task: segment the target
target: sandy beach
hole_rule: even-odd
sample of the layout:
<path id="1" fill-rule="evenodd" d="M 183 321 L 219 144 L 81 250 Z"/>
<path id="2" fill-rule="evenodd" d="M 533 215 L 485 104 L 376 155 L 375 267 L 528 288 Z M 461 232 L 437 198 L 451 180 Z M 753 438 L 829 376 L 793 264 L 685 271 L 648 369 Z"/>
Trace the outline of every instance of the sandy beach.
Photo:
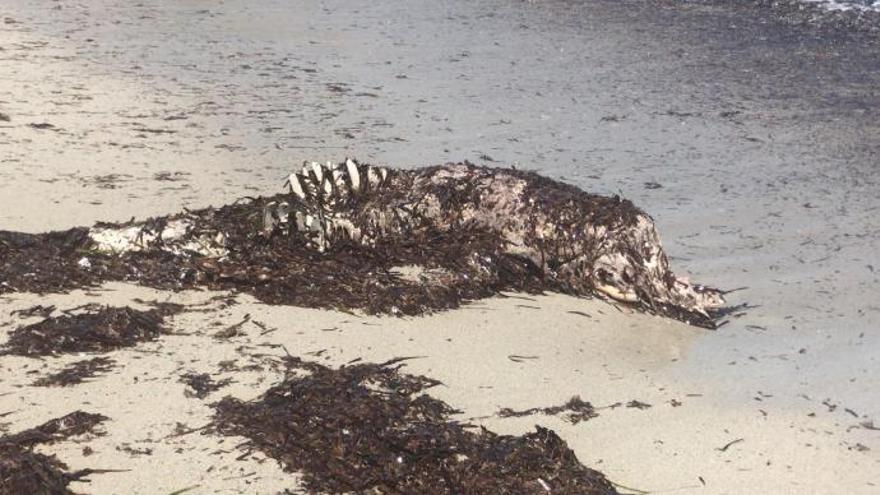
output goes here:
<path id="1" fill-rule="evenodd" d="M 240 450 L 242 440 L 201 431 L 177 434 L 207 424 L 222 396 L 253 400 L 284 377 L 265 360 L 286 353 L 334 367 L 411 356 L 403 371 L 442 381 L 429 392 L 462 412 L 457 417 L 502 434 L 522 435 L 540 424 L 558 433 L 584 465 L 602 472 L 624 493 L 876 493 L 880 488 L 880 378 L 880 306 L 878 302 L 880 45 L 872 34 L 779 22 L 769 10 L 692 3 L 608 1 L 290 2 L 88 2 L 8 0 L 0 12 L 0 229 L 35 233 L 227 204 L 241 197 L 279 193 L 286 175 L 304 160 L 343 160 L 347 155 L 400 168 L 456 161 L 530 169 L 593 192 L 628 198 L 654 218 L 675 271 L 701 283 L 732 290 L 727 302 L 744 306 L 716 331 L 704 330 L 595 299 L 510 293 L 428 316 L 397 318 L 264 304 L 247 295 L 200 291 L 164 291 L 120 283 L 62 294 L 0 294 L 0 345 L 14 329 L 41 320 L 16 313 L 39 304 L 63 310 L 89 303 L 145 308 L 144 301 L 172 302 L 198 308 L 169 318 L 169 336 L 105 354 L 116 363 L 111 371 L 72 387 L 31 387 L 36 379 L 92 354 L 41 358 L 0 356 L 0 433 L 19 431 L 79 409 L 106 415 L 103 435 L 40 446 L 73 469 L 116 469 L 70 485 L 77 494 L 274 493 L 298 488 L 298 477 L 259 453 Z M 521 410 L 560 405 L 575 395 L 597 407 L 597 417 L 575 424 L 547 413 L 501 418 L 502 408 Z M 203 372 L 232 383 L 202 398 L 188 397 L 182 374 Z M 216 340 L 214 333 L 247 319 L 238 336 Z M 231 360 L 260 369 L 221 371 L 220 363 Z"/>

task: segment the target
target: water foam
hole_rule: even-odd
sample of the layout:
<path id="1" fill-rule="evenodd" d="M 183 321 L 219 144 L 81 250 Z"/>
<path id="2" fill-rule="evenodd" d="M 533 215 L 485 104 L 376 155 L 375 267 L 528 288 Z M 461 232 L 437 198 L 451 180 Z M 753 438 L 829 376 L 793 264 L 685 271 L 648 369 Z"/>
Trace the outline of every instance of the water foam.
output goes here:
<path id="1" fill-rule="evenodd" d="M 874 12 L 880 12 L 880 0 L 840 0 L 801 0 L 805 2 L 819 5 L 823 8 L 830 11 L 838 11 L 842 12 L 849 11 Z"/>

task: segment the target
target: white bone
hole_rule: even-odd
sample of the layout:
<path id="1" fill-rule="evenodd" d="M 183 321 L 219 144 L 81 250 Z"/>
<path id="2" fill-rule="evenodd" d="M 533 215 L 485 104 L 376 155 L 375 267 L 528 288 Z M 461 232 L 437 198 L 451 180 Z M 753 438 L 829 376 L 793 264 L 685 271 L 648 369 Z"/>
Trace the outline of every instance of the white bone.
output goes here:
<path id="1" fill-rule="evenodd" d="M 295 211 L 295 217 L 296 227 L 298 232 L 302 232 L 306 230 L 307 226 L 305 222 L 305 217 L 303 213 L 299 211 Z"/>
<path id="2" fill-rule="evenodd" d="M 371 187 L 376 185 L 379 181 L 378 175 L 377 175 L 374 167 L 369 167 L 368 165 L 367 172 L 367 182 Z"/>
<path id="3" fill-rule="evenodd" d="M 276 221 L 274 215 L 273 209 L 276 203 L 273 201 L 265 205 L 263 211 L 263 231 L 264 235 L 269 236 L 274 230 L 276 225 Z"/>
<path id="4" fill-rule="evenodd" d="M 291 173 L 287 179 L 286 184 L 289 184 L 292 192 L 301 199 L 305 199 L 305 194 L 301 184 L 298 177 L 295 173 Z"/>
<path id="5" fill-rule="evenodd" d="M 638 297 L 634 291 L 628 290 L 625 293 L 616 287 L 609 285 L 601 285 L 596 287 L 596 289 L 614 299 L 623 302 L 633 303 L 638 302 Z"/>
<path id="6" fill-rule="evenodd" d="M 314 174 L 318 183 L 321 183 L 323 180 L 323 169 L 321 165 L 317 162 L 312 162 L 311 167 Z"/>
<path id="7" fill-rule="evenodd" d="M 360 191 L 360 177 L 357 165 L 354 161 L 350 159 L 346 159 L 346 166 L 351 184 L 353 191 Z"/>
<path id="8" fill-rule="evenodd" d="M 332 192 L 333 186 L 330 179 L 329 181 L 329 179 L 323 182 L 325 196 L 329 196 Z"/>
<path id="9" fill-rule="evenodd" d="M 288 223 L 289 218 L 289 214 L 291 210 L 290 204 L 285 201 L 279 204 L 276 210 L 278 218 L 281 223 Z"/>

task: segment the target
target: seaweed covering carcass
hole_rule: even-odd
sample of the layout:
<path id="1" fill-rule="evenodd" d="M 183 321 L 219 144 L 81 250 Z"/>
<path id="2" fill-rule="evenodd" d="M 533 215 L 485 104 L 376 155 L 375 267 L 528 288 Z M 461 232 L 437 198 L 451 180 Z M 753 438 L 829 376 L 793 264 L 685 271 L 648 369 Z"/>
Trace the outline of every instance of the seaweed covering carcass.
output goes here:
<path id="1" fill-rule="evenodd" d="M 713 326 L 713 312 L 724 303 L 718 291 L 690 284 L 671 273 L 652 219 L 625 199 L 595 195 L 530 172 L 455 163 L 413 170 L 385 169 L 348 160 L 337 164 L 309 163 L 288 178 L 288 193 L 240 201 L 230 205 L 124 224 L 100 224 L 85 231 L 80 229 L 34 237 L 0 231 L 0 254 L 6 249 L 8 262 L 0 265 L 0 290 L 48 289 L 53 274 L 69 272 L 69 280 L 131 280 L 159 287 L 204 286 L 244 290 L 267 302 L 409 314 L 454 307 L 467 300 L 489 296 L 503 290 L 556 291 L 582 296 L 601 295 L 656 313 L 708 327 Z M 28 244 L 43 261 L 57 265 L 57 270 L 29 273 L 26 267 Z"/>

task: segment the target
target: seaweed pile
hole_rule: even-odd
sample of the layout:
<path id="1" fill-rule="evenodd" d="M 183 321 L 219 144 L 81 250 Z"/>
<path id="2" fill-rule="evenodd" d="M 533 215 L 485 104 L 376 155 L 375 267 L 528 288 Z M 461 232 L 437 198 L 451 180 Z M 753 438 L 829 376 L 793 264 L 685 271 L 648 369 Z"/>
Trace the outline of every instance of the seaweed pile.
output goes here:
<path id="1" fill-rule="evenodd" d="M 33 382 L 33 386 L 56 387 L 63 387 L 76 385 L 81 383 L 100 374 L 110 371 L 116 363 L 114 360 L 106 357 L 96 357 L 91 359 L 78 361 L 55 373 L 40 378 Z"/>
<path id="2" fill-rule="evenodd" d="M 69 473 L 65 464 L 53 456 L 34 452 L 33 447 L 40 444 L 48 444 L 72 437 L 94 432 L 96 426 L 108 418 L 100 415 L 77 411 L 65 416 L 51 420 L 37 427 L 14 434 L 0 437 L 0 493 L 7 494 L 73 495 L 67 486 L 73 481 L 86 481 L 85 476 L 106 471 L 88 469 Z"/>
<path id="3" fill-rule="evenodd" d="M 145 311 L 136 310 L 129 307 L 87 306 L 82 313 L 70 314 L 54 317 L 49 317 L 37 323 L 18 328 L 10 332 L 8 341 L 0 352 L 0 355 L 16 355 L 33 357 L 82 352 L 104 352 L 135 345 L 140 342 L 150 341 L 169 331 L 163 325 L 164 318 L 180 310 L 178 305 L 160 305 L 156 308 Z"/>
<path id="4" fill-rule="evenodd" d="M 248 292 L 264 302 L 412 316 L 456 307 L 465 302 L 510 290 L 538 293 L 550 290 L 574 295 L 611 297 L 642 310 L 713 328 L 716 310 L 723 302 L 718 291 L 682 281 L 670 271 L 651 218 L 626 200 L 595 195 L 533 173 L 455 163 L 415 170 L 384 169 L 347 160 L 341 164 L 309 165 L 289 178 L 291 193 L 247 199 L 228 205 L 138 222 L 107 224 L 37 235 L 0 231 L 0 293 L 15 291 L 51 292 L 98 284 L 107 280 L 130 281 L 167 290 L 200 287 Z M 414 277 L 401 276 L 395 269 L 405 265 L 419 268 Z"/>
<path id="5" fill-rule="evenodd" d="M 4 231 L 0 230 L 0 293 L 25 291 L 39 293 L 59 292 L 93 285 L 96 281 L 94 275 L 83 269 L 78 263 L 81 258 L 80 251 L 88 249 L 90 242 L 87 228 L 76 228 L 71 230 L 38 234 L 32 234 Z"/>
<path id="6" fill-rule="evenodd" d="M 407 237 L 389 238 L 381 245 L 370 247 L 351 242 L 337 244 L 333 249 L 320 253 L 295 239 L 280 236 L 264 237 L 260 235 L 262 211 L 267 205 L 288 195 L 279 195 L 196 212 L 202 222 L 227 233 L 231 249 L 227 257 L 221 259 L 198 256 L 182 256 L 161 251 L 129 252 L 118 255 L 96 251 L 83 229 L 26 236 L 26 243 L 18 234 L 0 231 L 0 292 L 61 292 L 111 281 L 133 282 L 160 289 L 177 290 L 200 287 L 246 292 L 269 304 L 285 304 L 348 311 L 358 309 L 373 314 L 414 315 L 455 308 L 468 301 L 488 297 L 505 290 L 516 290 L 538 293 L 548 289 L 539 269 L 527 261 L 504 253 L 502 242 L 490 233 L 472 229 L 450 232 L 428 229 Z M 403 265 L 424 266 L 426 277 L 408 281 L 396 274 L 394 268 Z M 481 253 L 481 259 L 491 259 L 491 271 L 477 269 L 468 263 L 474 253 Z"/>
<path id="7" fill-rule="evenodd" d="M 601 473 L 583 466 L 563 440 L 550 430 L 539 427 L 524 436 L 505 436 L 451 420 L 450 416 L 457 412 L 447 404 L 421 392 L 440 383 L 429 378 L 400 373 L 402 358 L 379 364 L 360 364 L 333 369 L 288 356 L 288 377 L 255 400 L 245 402 L 228 397 L 215 404 L 216 413 L 211 428 L 216 433 L 246 437 L 249 441 L 241 447 L 261 452 L 279 462 L 285 470 L 302 472 L 304 488 L 309 492 L 374 494 L 379 493 L 421 493 L 444 494 L 474 493 L 559 494 L 613 494 L 618 493 Z"/>

